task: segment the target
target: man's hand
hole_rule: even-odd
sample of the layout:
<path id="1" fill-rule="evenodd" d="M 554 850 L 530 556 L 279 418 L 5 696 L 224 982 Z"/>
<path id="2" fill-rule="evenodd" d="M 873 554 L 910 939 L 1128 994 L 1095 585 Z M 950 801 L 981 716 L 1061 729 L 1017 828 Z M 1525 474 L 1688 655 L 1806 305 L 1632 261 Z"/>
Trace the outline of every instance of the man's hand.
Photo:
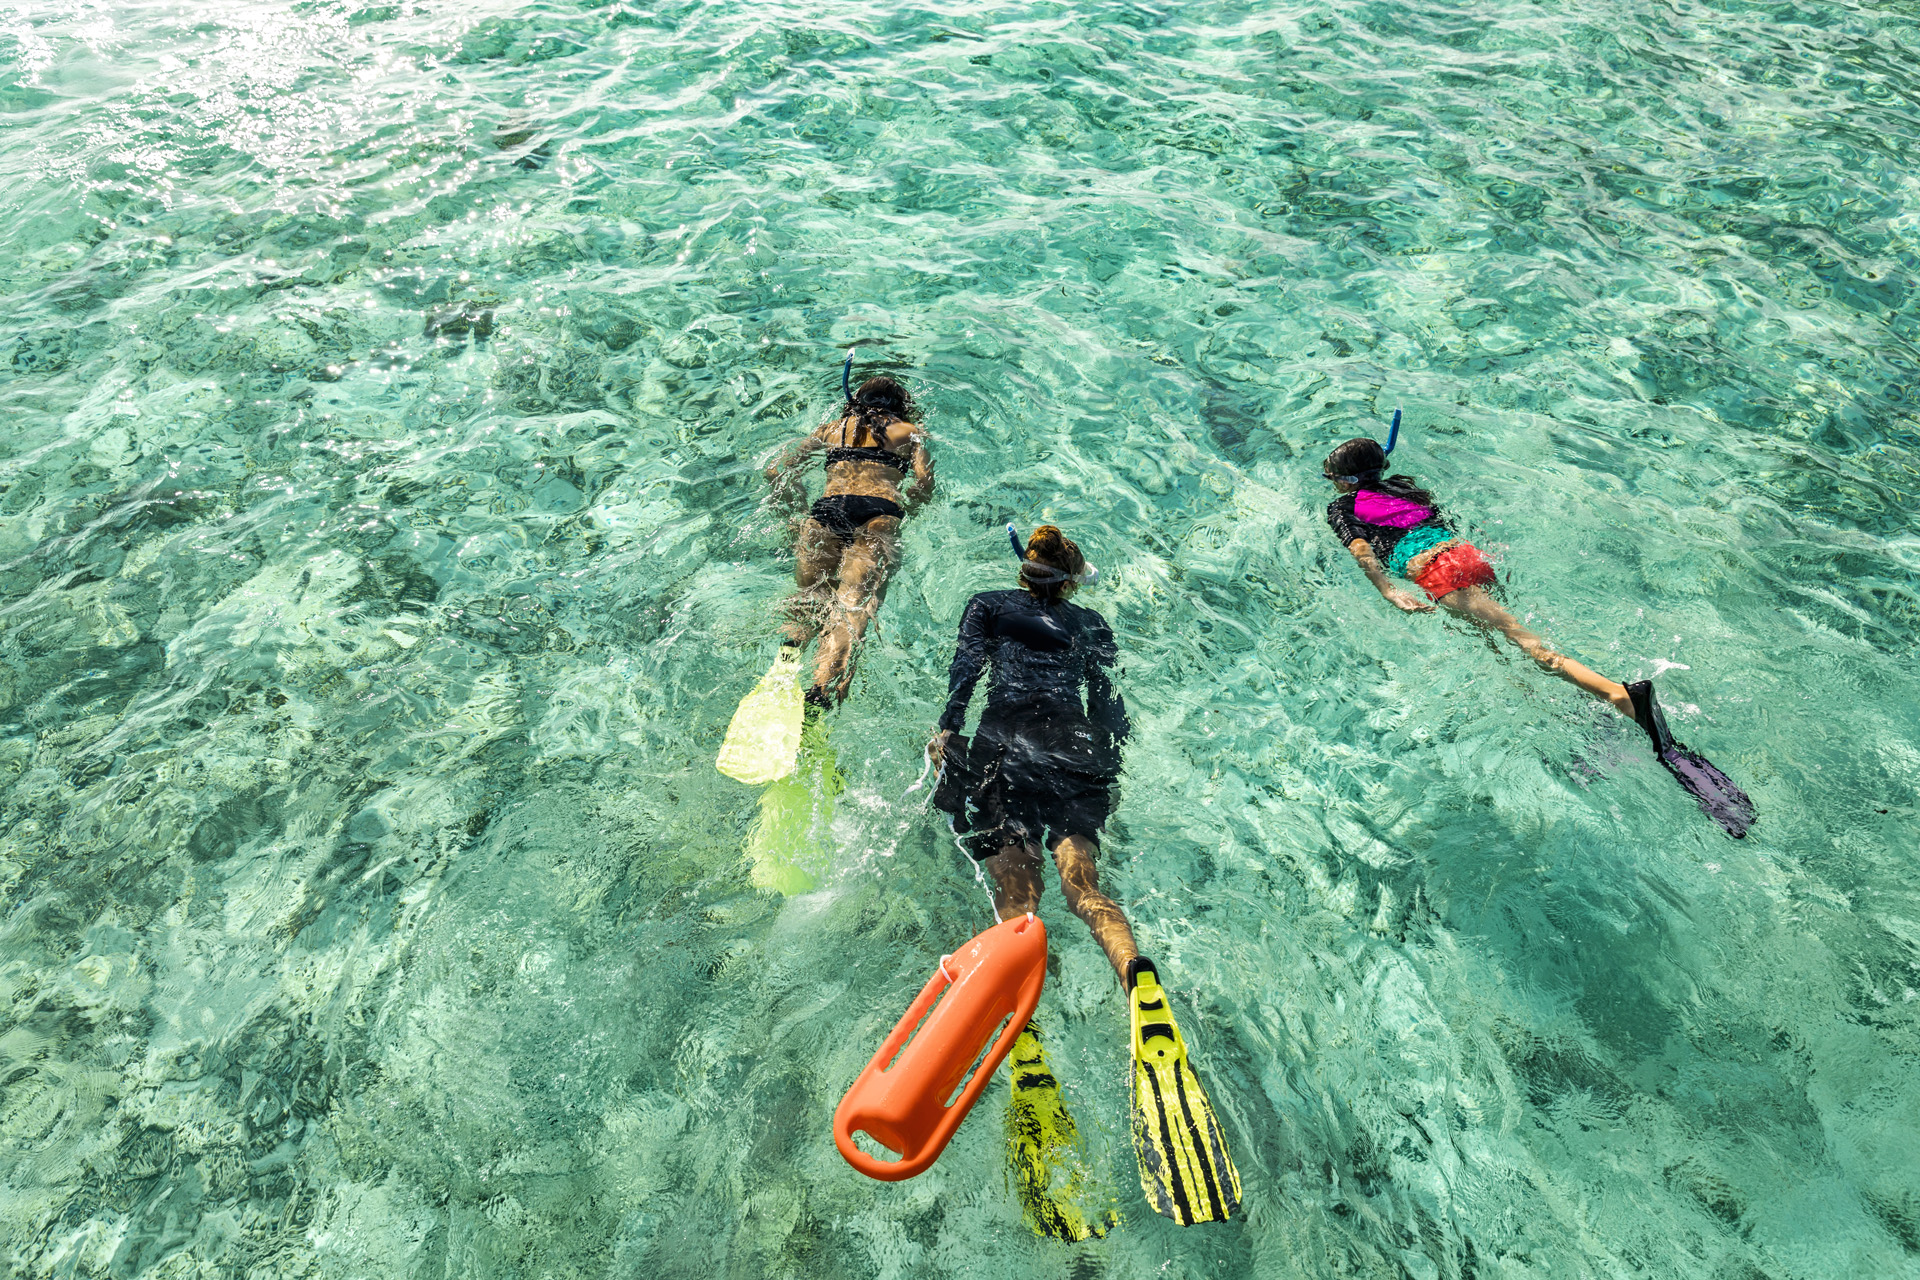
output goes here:
<path id="1" fill-rule="evenodd" d="M 953 731 L 940 730 L 935 732 L 927 746 L 927 754 L 936 769 L 943 767 L 946 745 L 953 735 Z"/>

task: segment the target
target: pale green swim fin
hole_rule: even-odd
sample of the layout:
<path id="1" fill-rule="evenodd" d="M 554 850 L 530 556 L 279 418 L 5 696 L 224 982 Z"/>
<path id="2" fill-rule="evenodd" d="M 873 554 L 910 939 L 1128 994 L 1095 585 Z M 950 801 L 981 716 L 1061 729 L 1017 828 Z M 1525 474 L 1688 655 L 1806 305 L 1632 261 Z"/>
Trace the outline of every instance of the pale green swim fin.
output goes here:
<path id="1" fill-rule="evenodd" d="M 1226 1148 L 1223 1132 L 1189 1057 L 1187 1045 L 1172 1016 L 1166 994 L 1151 963 L 1142 956 L 1129 964 L 1132 987 L 1129 996 L 1133 1061 L 1132 1112 L 1135 1146 L 1144 1194 L 1156 1211 L 1183 1226 L 1228 1219 L 1239 1208 L 1242 1184 Z"/>
<path id="2" fill-rule="evenodd" d="M 836 801 L 846 784 L 828 740 L 828 727 L 823 721 L 806 727 L 794 774 L 768 785 L 760 797 L 760 811 L 746 845 L 752 885 L 791 896 L 813 890 L 828 861 L 829 837 Z"/>
<path id="3" fill-rule="evenodd" d="M 1090 1216 L 1080 1207 L 1087 1195 L 1087 1173 L 1076 1124 L 1068 1112 L 1057 1081 L 1047 1062 L 1036 1023 L 1030 1022 L 1017 1038 L 1009 1057 L 1011 1088 L 1007 1117 L 1009 1167 L 1027 1224 L 1039 1235 L 1074 1243 L 1105 1234 L 1120 1221 L 1112 1209 Z"/>
<path id="4" fill-rule="evenodd" d="M 794 771 L 801 740 L 805 706 L 798 678 L 801 666 L 801 649 L 782 644 L 769 670 L 737 707 L 715 764 L 723 774 L 750 785 L 764 785 L 789 776 Z"/>

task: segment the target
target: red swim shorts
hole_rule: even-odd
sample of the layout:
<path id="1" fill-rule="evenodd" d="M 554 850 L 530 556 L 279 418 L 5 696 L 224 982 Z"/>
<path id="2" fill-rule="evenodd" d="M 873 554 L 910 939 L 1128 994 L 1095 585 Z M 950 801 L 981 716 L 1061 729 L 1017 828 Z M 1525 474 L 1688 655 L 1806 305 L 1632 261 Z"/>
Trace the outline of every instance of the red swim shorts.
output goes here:
<path id="1" fill-rule="evenodd" d="M 1414 581 L 1435 601 L 1456 590 L 1471 586 L 1493 586 L 1496 580 L 1492 566 L 1478 548 L 1461 540 L 1434 557 Z"/>

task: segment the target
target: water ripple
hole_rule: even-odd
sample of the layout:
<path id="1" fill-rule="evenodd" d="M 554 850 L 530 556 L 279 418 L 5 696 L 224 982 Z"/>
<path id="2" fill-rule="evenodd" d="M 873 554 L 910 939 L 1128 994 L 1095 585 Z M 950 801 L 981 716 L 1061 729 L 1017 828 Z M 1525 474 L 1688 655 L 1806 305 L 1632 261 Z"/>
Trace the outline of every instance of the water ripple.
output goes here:
<path id="1" fill-rule="evenodd" d="M 1705 3 L 1202 5 L 367 5 L 120 5 L 1 16 L 0 411 L 0 1248 L 19 1275 L 1212 1275 L 1829 1277 L 1920 1275 L 1920 1168 L 1913 1112 L 1920 913 L 1912 831 L 1920 780 L 1916 227 L 1920 33 L 1906 4 Z M 926 808 L 905 802 L 964 599 L 1005 579 L 1002 522 L 1064 522 L 1098 560 L 1137 725 L 1105 873 L 1171 980 L 1247 1181 L 1243 1221 L 1182 1233 L 1137 1198 L 1125 1125 L 1122 1026 L 1105 963 L 1050 896 L 1057 962 L 1042 1011 L 1095 1174 L 1126 1226 L 1072 1252 L 1029 1238 L 1003 1180 L 997 1108 L 983 1108 L 928 1176 L 885 1188 L 848 1174 L 824 1137 L 833 1101 L 936 957 L 989 919 L 974 879 Z M 753 890 L 741 852 L 755 799 L 709 767 L 728 715 L 770 652 L 790 533 L 758 478 L 765 457 L 832 406 L 846 345 L 923 396 L 941 472 L 833 735 L 848 782 L 817 855 L 822 889 L 791 900 Z M 1496 555 L 1516 612 L 1613 675 L 1657 675 L 1684 733 L 1750 788 L 1763 818 L 1745 844 L 1725 842 L 1606 714 L 1440 619 L 1390 616 L 1324 531 L 1318 458 L 1401 405 L 1408 457 Z"/>

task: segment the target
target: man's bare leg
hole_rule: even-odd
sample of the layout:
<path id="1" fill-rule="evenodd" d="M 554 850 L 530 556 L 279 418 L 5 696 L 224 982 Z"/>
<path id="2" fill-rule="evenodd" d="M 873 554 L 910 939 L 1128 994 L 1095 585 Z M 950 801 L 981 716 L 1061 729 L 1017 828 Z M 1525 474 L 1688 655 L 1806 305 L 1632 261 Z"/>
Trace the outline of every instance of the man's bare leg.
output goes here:
<path id="1" fill-rule="evenodd" d="M 1041 855 L 1039 847 L 1030 841 L 1006 844 L 995 854 L 983 860 L 982 864 L 994 883 L 993 902 L 996 913 L 1002 921 L 1037 910 L 1043 890 Z"/>
<path id="2" fill-rule="evenodd" d="M 1097 847 L 1089 838 L 1074 836 L 1061 839 L 1054 845 L 1053 852 L 1069 907 L 1088 926 L 1124 986 L 1128 964 L 1140 954 L 1129 922 L 1118 904 L 1100 888 L 1094 854 Z M 1001 921 L 1038 909 L 1043 890 L 1041 851 L 1037 844 L 1029 841 L 1008 844 L 981 863 L 994 883 L 993 904 Z"/>
<path id="3" fill-rule="evenodd" d="M 1054 844 L 1053 853 L 1069 908 L 1086 923 L 1125 986 L 1127 964 L 1140 954 L 1130 924 L 1120 906 L 1100 888 L 1094 855 L 1098 846 L 1085 836 L 1068 836 Z"/>

